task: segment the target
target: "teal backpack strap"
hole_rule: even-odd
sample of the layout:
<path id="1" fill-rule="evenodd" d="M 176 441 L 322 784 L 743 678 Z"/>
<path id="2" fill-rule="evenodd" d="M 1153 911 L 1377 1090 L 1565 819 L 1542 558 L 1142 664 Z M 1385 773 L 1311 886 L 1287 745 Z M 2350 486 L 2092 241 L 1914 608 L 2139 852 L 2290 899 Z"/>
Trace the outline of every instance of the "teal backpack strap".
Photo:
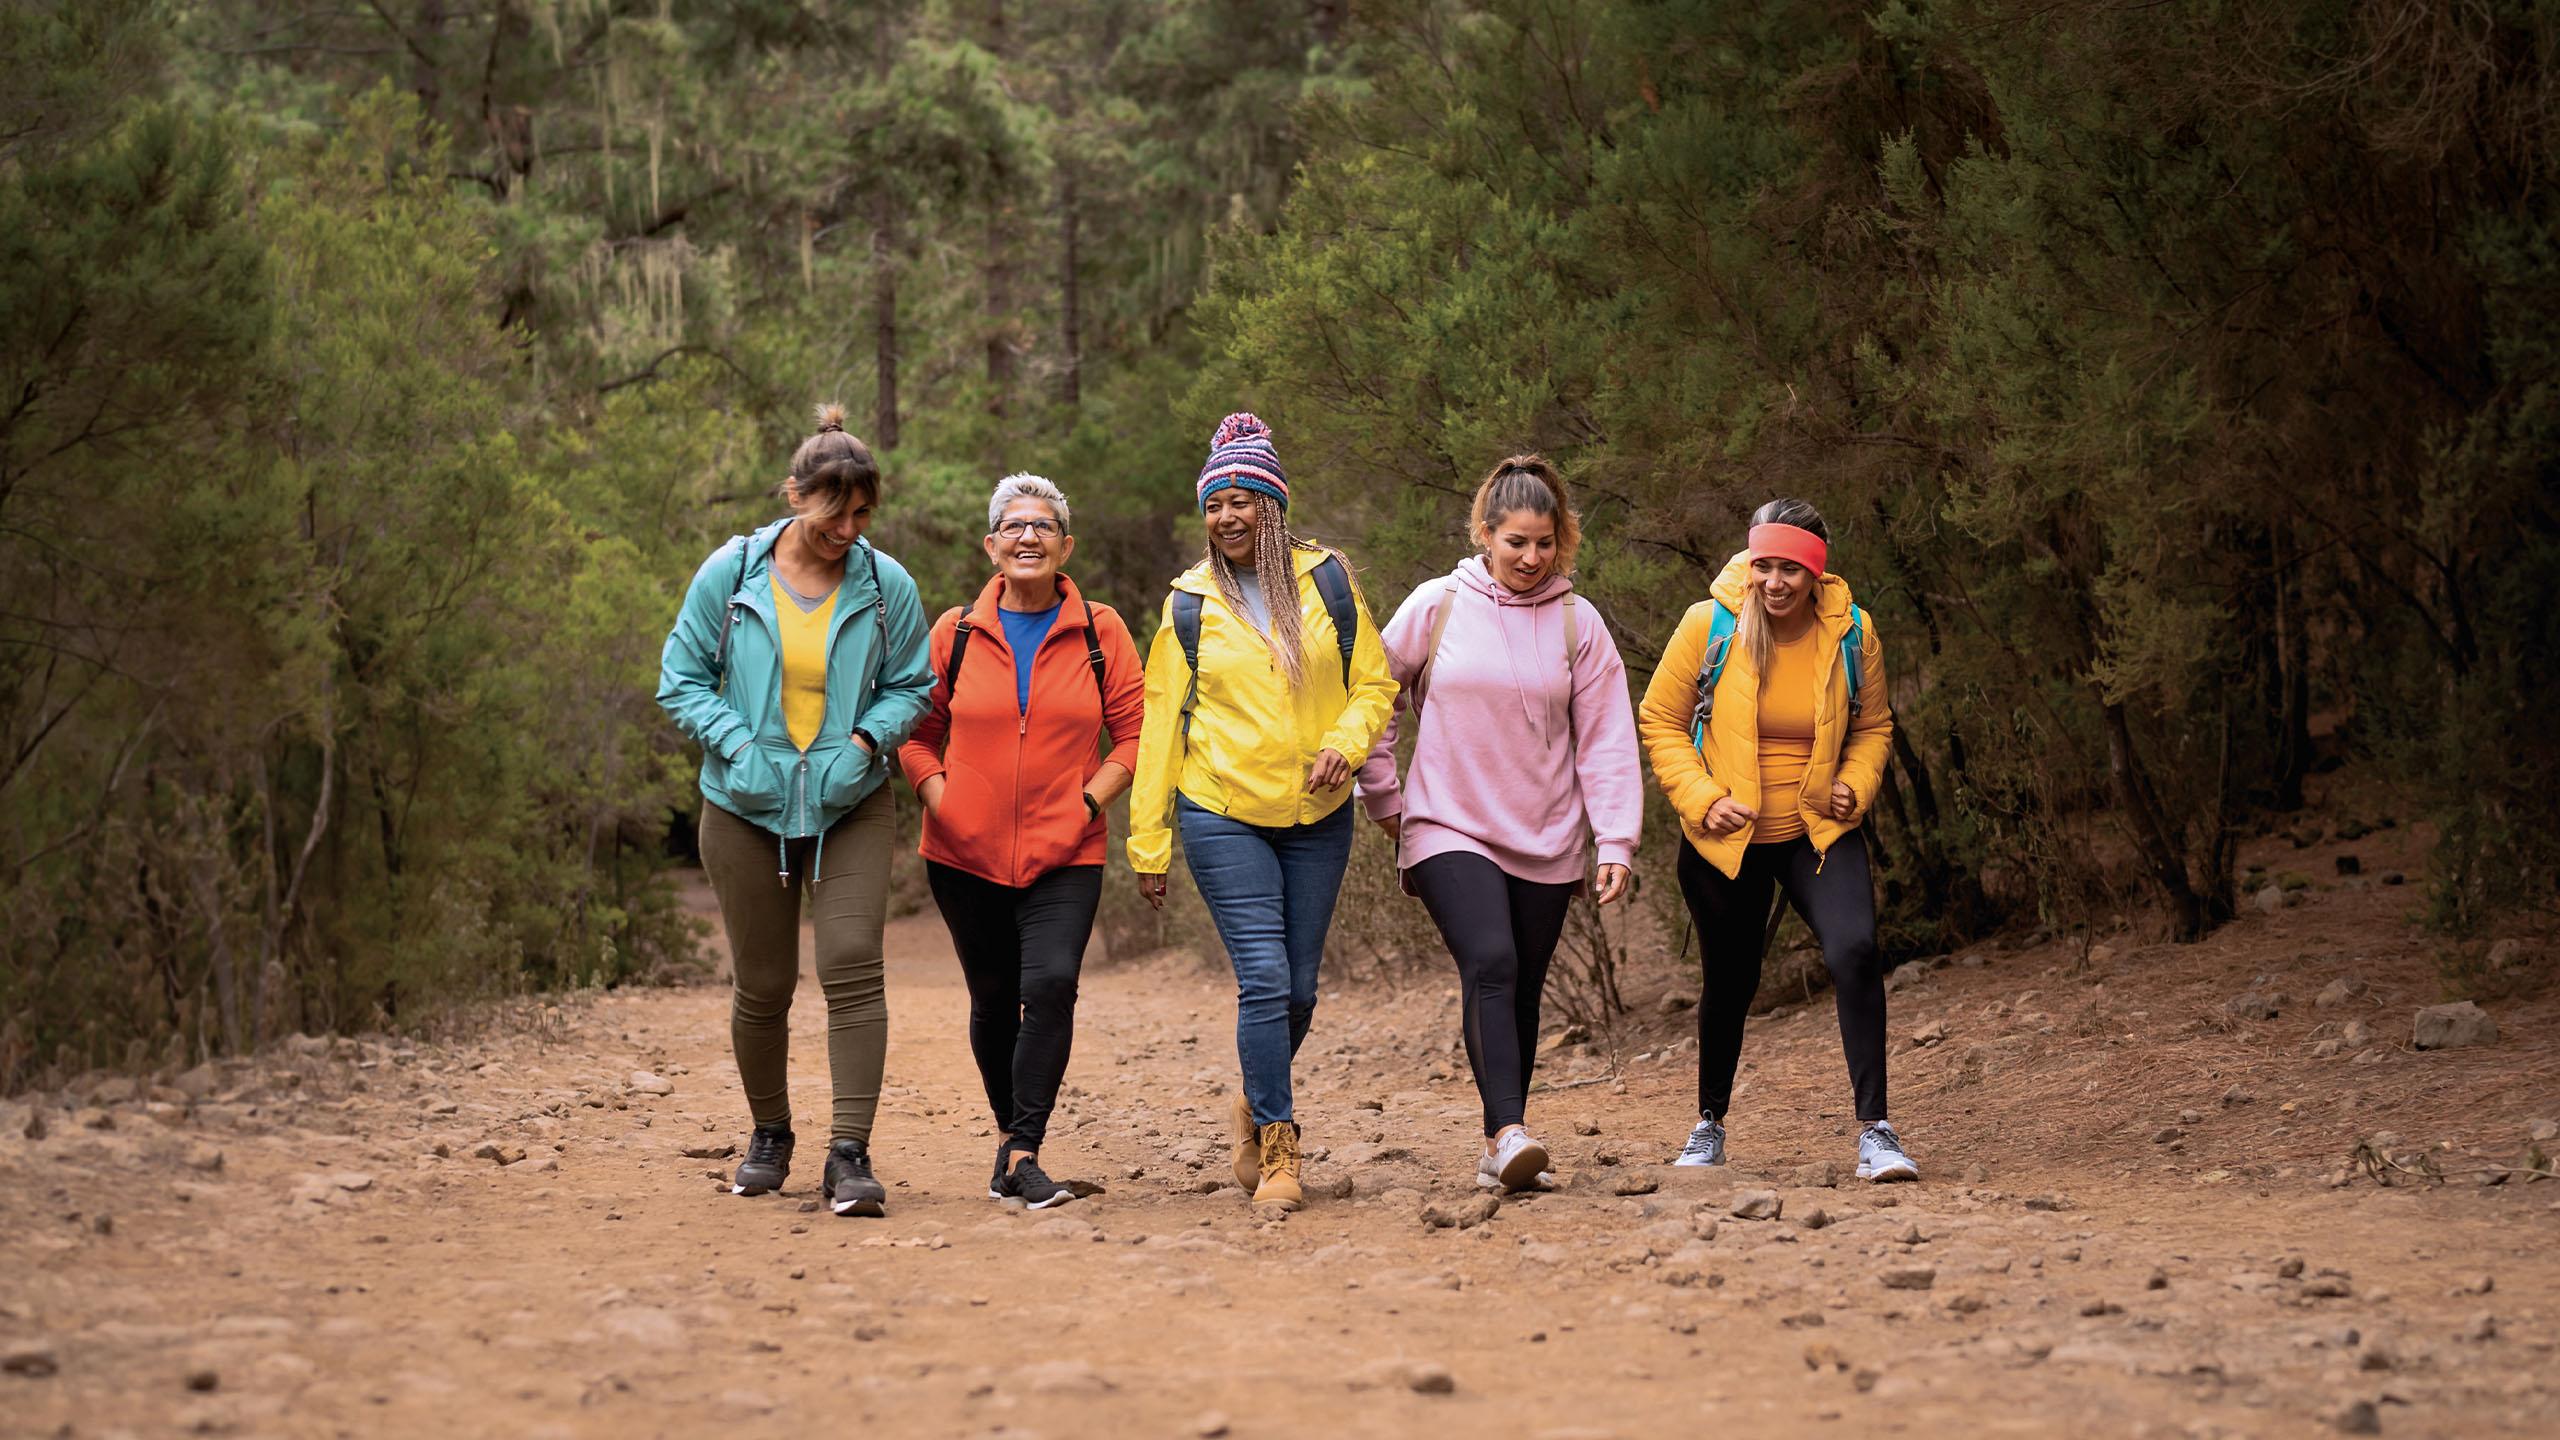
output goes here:
<path id="1" fill-rule="evenodd" d="M 1336 632 L 1344 687 L 1347 693 L 1350 684 L 1353 654 L 1357 633 L 1357 609 L 1349 576 L 1339 556 L 1328 554 L 1310 573 Z"/>
<path id="2" fill-rule="evenodd" d="M 1729 656 L 1738 625 L 1738 617 L 1719 601 L 1710 600 L 1712 609 L 1710 638 L 1696 680 L 1697 698 L 1694 704 L 1691 731 L 1693 747 L 1703 750 L 1704 733 L 1712 715 L 1716 687 Z"/>
<path id="3" fill-rule="evenodd" d="M 1865 620 L 1863 609 L 1853 604 L 1850 626 L 1842 641 L 1842 658 L 1847 685 L 1849 715 L 1855 720 L 1863 711 L 1863 639 Z"/>
<path id="4" fill-rule="evenodd" d="M 1173 627 L 1190 672 L 1190 678 L 1179 711 L 1179 734 L 1186 751 L 1193 712 L 1196 706 L 1199 682 L 1199 658 L 1202 617 L 1202 596 L 1186 591 L 1175 591 L 1171 605 Z"/>

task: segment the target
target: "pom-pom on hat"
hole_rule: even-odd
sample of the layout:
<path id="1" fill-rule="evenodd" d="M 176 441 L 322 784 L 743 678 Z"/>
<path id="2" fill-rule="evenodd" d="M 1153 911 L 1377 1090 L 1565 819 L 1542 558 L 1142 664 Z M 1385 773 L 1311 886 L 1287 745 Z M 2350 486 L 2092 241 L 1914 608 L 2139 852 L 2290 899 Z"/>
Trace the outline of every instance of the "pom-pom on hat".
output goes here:
<path id="1" fill-rule="evenodd" d="M 1271 441 L 1269 428 L 1254 414 L 1239 412 L 1225 416 L 1212 435 L 1210 455 L 1199 473 L 1197 496 L 1203 511 L 1210 494 L 1233 485 L 1274 499 L 1285 511 L 1289 498 L 1286 478 Z"/>

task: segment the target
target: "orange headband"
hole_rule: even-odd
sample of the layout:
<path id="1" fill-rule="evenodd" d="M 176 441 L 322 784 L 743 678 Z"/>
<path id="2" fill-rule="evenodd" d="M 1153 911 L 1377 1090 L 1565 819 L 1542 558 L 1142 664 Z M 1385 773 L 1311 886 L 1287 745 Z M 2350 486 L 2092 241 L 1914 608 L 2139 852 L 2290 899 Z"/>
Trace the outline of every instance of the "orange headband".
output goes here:
<path id="1" fill-rule="evenodd" d="M 1769 523 L 1753 525 L 1749 532 L 1749 554 L 1755 560 L 1766 558 L 1791 560 L 1819 576 L 1826 573 L 1827 544 L 1823 538 L 1806 529 L 1786 524 Z"/>

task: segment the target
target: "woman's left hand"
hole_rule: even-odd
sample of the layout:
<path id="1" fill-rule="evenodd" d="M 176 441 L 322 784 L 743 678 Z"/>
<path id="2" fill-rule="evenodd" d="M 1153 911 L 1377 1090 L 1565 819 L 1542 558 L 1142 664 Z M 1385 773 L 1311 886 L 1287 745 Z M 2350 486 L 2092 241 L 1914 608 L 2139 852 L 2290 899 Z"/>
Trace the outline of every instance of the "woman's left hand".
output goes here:
<path id="1" fill-rule="evenodd" d="M 1351 779 L 1352 768 L 1340 752 L 1331 748 L 1322 750 L 1310 770 L 1306 786 L 1308 790 L 1337 790 Z"/>
<path id="2" fill-rule="evenodd" d="M 1853 818 L 1857 811 L 1857 796 L 1844 782 L 1835 781 L 1830 792 L 1830 817 L 1836 820 L 1847 821 Z"/>
<path id="3" fill-rule="evenodd" d="M 1610 904 L 1624 897 L 1628 891 L 1631 874 L 1628 865 L 1609 863 L 1598 867 L 1598 882 L 1594 895 L 1595 904 L 1603 905 Z"/>

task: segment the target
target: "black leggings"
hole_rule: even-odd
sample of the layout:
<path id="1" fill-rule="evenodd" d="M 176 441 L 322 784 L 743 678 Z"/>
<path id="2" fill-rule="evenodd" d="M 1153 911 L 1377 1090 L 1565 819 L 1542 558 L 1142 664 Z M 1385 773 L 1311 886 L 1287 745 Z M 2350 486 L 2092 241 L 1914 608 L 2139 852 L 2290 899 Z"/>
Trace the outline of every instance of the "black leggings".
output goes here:
<path id="1" fill-rule="evenodd" d="M 997 1126 L 1023 1149 L 1040 1148 L 1069 1057 L 1081 959 L 1094 922 L 1101 892 L 1102 866 L 1062 866 L 1017 889 L 929 860 L 926 867 L 930 888 L 953 939 L 971 997 L 969 1040 Z"/>
<path id="2" fill-rule="evenodd" d="M 1833 982 L 1839 1023 L 1860 1121 L 1887 1119 L 1886 1014 L 1869 859 L 1861 832 L 1851 831 L 1821 855 L 1807 838 L 1747 846 L 1738 876 L 1729 880 L 1687 844 L 1679 848 L 1677 877 L 1700 938 L 1705 984 L 1699 1010 L 1699 1104 L 1701 1112 L 1722 1119 L 1729 1107 L 1748 1009 L 1759 984 L 1773 888 L 1780 890 L 1813 930 Z"/>
<path id="3" fill-rule="evenodd" d="M 1541 884 L 1509 876 L 1487 857 L 1469 852 L 1447 852 L 1420 861 L 1406 871 L 1460 969 L 1464 1041 L 1483 1107 L 1484 1135 L 1524 1122 L 1526 1092 L 1536 1049 L 1542 988 L 1578 883 Z"/>

